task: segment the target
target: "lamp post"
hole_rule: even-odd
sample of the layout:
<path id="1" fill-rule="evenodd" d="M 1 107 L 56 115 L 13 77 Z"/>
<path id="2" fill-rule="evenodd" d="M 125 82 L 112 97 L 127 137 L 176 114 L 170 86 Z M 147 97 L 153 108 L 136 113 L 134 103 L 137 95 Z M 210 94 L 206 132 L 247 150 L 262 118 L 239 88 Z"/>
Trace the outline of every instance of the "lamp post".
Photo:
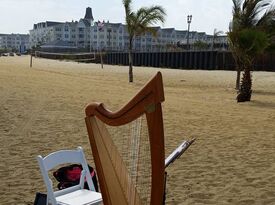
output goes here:
<path id="1" fill-rule="evenodd" d="M 187 36 L 187 50 L 191 49 L 190 48 L 189 43 L 189 34 L 190 26 L 192 19 L 192 15 L 188 15 L 187 18 L 188 27 Z"/>
<path id="2" fill-rule="evenodd" d="M 90 29 L 90 52 L 91 54 L 92 42 L 92 29 L 94 25 L 94 23 L 92 19 L 90 23 L 91 24 Z"/>
<path id="3" fill-rule="evenodd" d="M 105 24 L 104 19 L 102 22 L 98 21 L 98 28 L 99 32 L 103 31 L 103 28 Z M 103 60 L 102 51 L 103 49 L 100 41 L 100 52 L 101 66 L 102 70 L 103 68 Z M 99 34 L 98 35 L 99 37 Z"/>
<path id="4" fill-rule="evenodd" d="M 108 35 L 108 47 L 109 51 L 111 48 L 111 44 L 110 40 L 111 38 L 110 33 L 112 32 L 112 28 L 108 20 L 108 25 L 107 29 Z"/>

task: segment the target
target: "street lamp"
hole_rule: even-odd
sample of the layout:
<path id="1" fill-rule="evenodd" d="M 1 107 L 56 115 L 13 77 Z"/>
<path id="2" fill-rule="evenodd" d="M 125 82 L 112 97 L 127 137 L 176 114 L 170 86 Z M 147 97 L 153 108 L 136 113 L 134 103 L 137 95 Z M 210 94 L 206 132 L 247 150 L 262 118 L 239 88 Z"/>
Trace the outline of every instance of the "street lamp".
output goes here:
<path id="1" fill-rule="evenodd" d="M 92 42 L 92 29 L 94 25 L 94 23 L 92 19 L 90 22 L 90 52 L 91 54 Z"/>
<path id="2" fill-rule="evenodd" d="M 110 40 L 111 38 L 110 33 L 112 32 L 112 28 L 108 20 L 107 33 L 108 31 L 108 47 L 110 51 L 111 47 L 111 43 Z"/>
<path id="3" fill-rule="evenodd" d="M 190 48 L 189 43 L 189 36 L 190 24 L 192 20 L 192 15 L 188 15 L 187 18 L 188 27 L 187 36 L 187 50 L 191 49 Z"/>

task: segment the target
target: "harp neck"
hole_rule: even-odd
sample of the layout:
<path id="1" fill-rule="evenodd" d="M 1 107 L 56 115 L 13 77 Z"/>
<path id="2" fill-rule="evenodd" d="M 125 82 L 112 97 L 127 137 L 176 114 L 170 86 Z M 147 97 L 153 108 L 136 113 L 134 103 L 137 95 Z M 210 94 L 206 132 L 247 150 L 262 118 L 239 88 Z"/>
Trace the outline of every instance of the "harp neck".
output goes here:
<path id="1" fill-rule="evenodd" d="M 116 126 L 126 124 L 132 121 L 144 113 L 152 112 L 154 109 L 156 104 L 159 104 L 164 101 L 164 93 L 163 89 L 162 76 L 160 72 L 158 72 L 128 103 L 119 110 L 114 112 L 110 111 L 103 103 L 92 103 L 87 106 L 85 110 L 86 116 L 96 116 L 105 123 L 109 125 Z"/>

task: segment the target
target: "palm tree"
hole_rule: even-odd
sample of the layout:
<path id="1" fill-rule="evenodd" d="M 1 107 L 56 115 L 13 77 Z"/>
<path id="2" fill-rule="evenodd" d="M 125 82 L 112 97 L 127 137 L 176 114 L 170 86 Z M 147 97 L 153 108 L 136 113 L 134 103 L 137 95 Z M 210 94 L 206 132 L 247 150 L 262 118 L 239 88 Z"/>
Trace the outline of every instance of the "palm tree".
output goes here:
<path id="1" fill-rule="evenodd" d="M 215 27 L 213 35 L 212 40 L 211 50 L 214 50 L 214 47 L 215 41 L 219 35 L 223 34 L 223 31 L 218 31 Z"/>
<path id="2" fill-rule="evenodd" d="M 251 88 L 252 84 L 251 72 L 254 58 L 263 52 L 268 46 L 270 37 L 273 35 L 270 28 L 274 25 L 275 9 L 272 4 L 272 0 L 233 0 L 233 15 L 232 26 L 228 34 L 230 45 L 236 64 L 238 73 L 237 76 L 236 87 L 238 91 L 237 101 L 239 102 L 250 101 L 252 92 Z M 242 79 L 241 86 L 239 86 L 240 73 L 242 70 L 244 71 Z"/>
<path id="3" fill-rule="evenodd" d="M 123 0 L 123 4 L 125 9 L 126 19 L 126 24 L 129 36 L 129 52 L 128 50 L 129 56 L 129 82 L 133 82 L 133 59 L 132 55 L 133 41 L 136 36 L 139 36 L 144 34 L 148 32 L 152 33 L 154 37 L 155 36 L 157 35 L 157 31 L 153 28 L 149 26 L 151 26 L 156 23 L 160 21 L 160 22 L 164 23 L 165 19 L 166 13 L 163 7 L 159 6 L 143 7 L 134 12 L 131 7 L 132 5 L 132 0 Z"/>

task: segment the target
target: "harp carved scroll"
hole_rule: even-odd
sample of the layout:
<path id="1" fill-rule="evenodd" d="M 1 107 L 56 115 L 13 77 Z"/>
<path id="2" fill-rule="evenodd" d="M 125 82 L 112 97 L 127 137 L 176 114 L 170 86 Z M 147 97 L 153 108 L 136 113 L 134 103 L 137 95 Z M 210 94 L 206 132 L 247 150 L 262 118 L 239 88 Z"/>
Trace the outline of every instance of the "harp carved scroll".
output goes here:
<path id="1" fill-rule="evenodd" d="M 159 71 L 128 103 L 119 110 L 115 112 L 110 111 L 101 103 L 91 103 L 85 108 L 86 116 L 85 120 L 98 176 L 100 188 L 103 198 L 104 205 L 139 205 L 144 204 L 159 205 L 163 203 L 165 176 L 165 163 L 164 142 L 162 109 L 161 104 L 164 100 L 164 95 L 162 77 Z M 122 131 L 115 132 L 121 128 Z"/>

